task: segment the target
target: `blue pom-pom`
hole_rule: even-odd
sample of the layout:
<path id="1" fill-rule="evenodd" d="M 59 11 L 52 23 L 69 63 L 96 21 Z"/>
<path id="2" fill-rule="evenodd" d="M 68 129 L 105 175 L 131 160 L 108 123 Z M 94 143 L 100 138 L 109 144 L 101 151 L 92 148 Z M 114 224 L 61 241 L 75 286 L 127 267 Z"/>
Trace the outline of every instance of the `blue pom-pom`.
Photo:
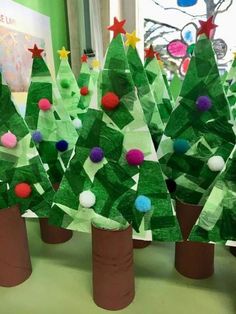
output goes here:
<path id="1" fill-rule="evenodd" d="M 61 140 L 57 142 L 56 145 L 56 149 L 61 152 L 63 152 L 67 150 L 68 148 L 68 142 L 64 140 Z"/>
<path id="2" fill-rule="evenodd" d="M 32 134 L 32 138 L 35 143 L 40 143 L 43 139 L 42 133 L 40 131 L 36 131 Z"/>
<path id="3" fill-rule="evenodd" d="M 135 203 L 135 208 L 139 211 L 145 213 L 151 210 L 151 202 L 150 198 L 147 197 L 143 195 L 140 195 L 136 198 Z"/>
<path id="4" fill-rule="evenodd" d="M 189 150 L 190 146 L 188 141 L 184 139 L 176 139 L 173 144 L 173 148 L 175 152 L 175 153 L 182 154 L 186 153 Z"/>

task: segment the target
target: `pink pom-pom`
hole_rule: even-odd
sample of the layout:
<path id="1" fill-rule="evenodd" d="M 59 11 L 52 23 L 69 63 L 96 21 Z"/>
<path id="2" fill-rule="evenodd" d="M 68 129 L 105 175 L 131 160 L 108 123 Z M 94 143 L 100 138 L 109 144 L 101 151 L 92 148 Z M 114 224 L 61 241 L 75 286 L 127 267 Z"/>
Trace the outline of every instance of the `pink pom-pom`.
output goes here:
<path id="1" fill-rule="evenodd" d="M 45 111 L 46 111 L 51 109 L 51 104 L 49 100 L 45 98 L 43 98 L 39 100 L 38 105 L 39 109 Z"/>
<path id="2" fill-rule="evenodd" d="M 132 149 L 128 151 L 126 155 L 126 159 L 128 163 L 128 164 L 137 166 L 143 163 L 144 159 L 144 155 L 142 151 L 138 149 Z"/>
<path id="3" fill-rule="evenodd" d="M 10 132 L 8 132 L 4 134 L 1 137 L 1 143 L 4 147 L 9 148 L 14 148 L 17 144 L 17 140 L 16 136 L 12 133 Z"/>

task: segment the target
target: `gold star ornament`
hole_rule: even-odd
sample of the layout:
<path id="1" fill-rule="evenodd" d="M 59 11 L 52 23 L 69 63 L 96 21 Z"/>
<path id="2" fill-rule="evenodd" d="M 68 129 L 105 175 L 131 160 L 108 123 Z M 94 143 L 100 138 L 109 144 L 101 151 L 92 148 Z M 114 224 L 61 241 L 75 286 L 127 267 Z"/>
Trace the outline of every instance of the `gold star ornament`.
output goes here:
<path id="1" fill-rule="evenodd" d="M 95 59 L 91 62 L 91 64 L 93 69 L 98 68 L 100 67 L 100 63 L 99 60 Z"/>
<path id="2" fill-rule="evenodd" d="M 69 57 L 68 56 L 70 53 L 70 51 L 68 51 L 64 48 L 66 47 L 62 47 L 62 49 L 60 50 L 58 50 L 58 54 L 59 54 L 61 59 L 65 59 Z"/>
<path id="3" fill-rule="evenodd" d="M 126 33 L 126 37 L 127 39 L 125 43 L 126 46 L 133 46 L 131 47 L 135 48 L 137 43 L 138 42 L 141 40 L 137 37 L 136 36 L 136 31 L 131 32 L 133 33 Z"/>

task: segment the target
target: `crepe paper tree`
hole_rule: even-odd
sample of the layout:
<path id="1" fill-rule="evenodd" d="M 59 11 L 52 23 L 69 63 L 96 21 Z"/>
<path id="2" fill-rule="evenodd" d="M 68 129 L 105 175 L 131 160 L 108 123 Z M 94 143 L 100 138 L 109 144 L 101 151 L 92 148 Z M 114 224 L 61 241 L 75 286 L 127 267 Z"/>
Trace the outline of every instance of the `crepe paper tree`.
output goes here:
<path id="1" fill-rule="evenodd" d="M 224 83 L 226 94 L 227 92 L 227 97 L 229 102 L 231 115 L 232 115 L 231 118 L 234 123 L 236 120 L 236 53 L 234 53 L 234 59 L 233 61 L 229 72 Z"/>
<path id="2" fill-rule="evenodd" d="M 170 98 L 163 75 L 162 70 L 160 64 L 156 58 L 156 56 L 152 46 L 150 46 L 150 48 L 146 50 L 145 58 L 146 58 L 144 67 L 145 67 L 146 72 L 151 88 L 157 107 L 161 117 L 161 119 L 165 127 L 174 106 L 174 103 Z"/>
<path id="3" fill-rule="evenodd" d="M 72 120 L 75 127 L 78 133 L 82 125 L 83 118 L 87 111 L 89 104 L 91 100 L 92 90 L 91 84 L 85 82 L 80 89 L 78 85 L 75 77 L 68 61 L 68 56 L 70 52 L 63 47 L 58 51 L 61 60 L 59 68 L 57 75 L 57 85 L 63 100 L 64 107 Z M 90 73 L 89 78 L 90 80 Z"/>
<path id="4" fill-rule="evenodd" d="M 143 65 L 136 48 L 136 43 L 140 40 L 136 36 L 136 32 L 130 33 L 132 34 L 127 33 L 126 35 L 127 39 L 125 43 L 128 47 L 127 53 L 127 57 L 130 69 L 135 86 L 136 86 L 140 102 L 142 106 L 146 121 L 150 131 L 155 147 L 157 148 L 164 130 L 164 125 L 161 119 L 154 97 L 152 93 L 146 73 Z"/>
<path id="5" fill-rule="evenodd" d="M 31 135 L 23 119 L 16 109 L 11 99 L 11 93 L 7 85 L 2 80 L 2 74 L 0 73 L 0 154 L 0 209 L 7 208 L 19 203 L 19 208 L 22 214 L 30 209 L 39 217 L 47 217 L 48 213 L 50 209 L 54 192 L 50 183 L 32 139 Z"/>
<path id="6" fill-rule="evenodd" d="M 222 242 L 224 243 L 228 240 L 236 240 L 236 147 L 228 160 L 225 168 L 218 178 L 213 188 L 201 213 L 199 218 L 194 227 L 191 233 L 189 238 L 191 241 L 208 242 Z"/>
<path id="7" fill-rule="evenodd" d="M 173 97 L 174 101 L 176 101 L 180 93 L 182 86 L 182 81 L 180 77 L 179 77 L 177 73 L 174 73 L 174 75 L 170 83 L 170 90 Z"/>
<path id="8" fill-rule="evenodd" d="M 64 176 L 59 189 L 54 198 L 54 204 L 50 221 L 54 224 L 73 230 L 90 231 L 90 225 L 94 218 L 102 228 L 110 228 L 110 223 L 114 227 L 119 228 L 127 223 L 131 224 L 136 232 L 143 232 L 152 230 L 153 238 L 157 240 L 174 241 L 181 238 L 180 230 L 165 183 L 148 128 L 146 124 L 142 108 L 136 94 L 125 51 L 122 38 L 120 33 L 124 32 L 122 23 L 115 19 L 112 28 L 114 32 L 114 36 L 108 48 L 104 66 L 98 81 L 98 98 L 94 97 L 91 106 L 86 114 L 80 136 L 76 145 L 75 153 Z"/>
<path id="9" fill-rule="evenodd" d="M 75 127 L 74 127 L 70 118 L 63 106 L 63 102 L 56 84 L 52 79 L 48 68 L 39 51 L 43 51 L 35 45 L 33 49 L 29 49 L 32 53 L 33 61 L 31 77 L 31 82 L 28 93 L 25 118 L 27 124 L 32 134 L 33 139 L 36 144 L 38 151 L 52 184 L 60 183 L 78 137 Z"/>
<path id="10" fill-rule="evenodd" d="M 223 168 L 233 149 L 235 141 L 235 137 L 230 120 L 229 106 L 224 92 L 217 66 L 211 42 L 205 35 L 202 35 L 197 42 L 190 64 L 188 72 L 185 77 L 177 106 L 173 111 L 168 122 L 161 142 L 158 151 L 159 160 L 163 170 L 168 180 L 169 185 L 175 197 L 184 202 L 195 204 L 204 204 L 211 188 L 220 172 Z"/>

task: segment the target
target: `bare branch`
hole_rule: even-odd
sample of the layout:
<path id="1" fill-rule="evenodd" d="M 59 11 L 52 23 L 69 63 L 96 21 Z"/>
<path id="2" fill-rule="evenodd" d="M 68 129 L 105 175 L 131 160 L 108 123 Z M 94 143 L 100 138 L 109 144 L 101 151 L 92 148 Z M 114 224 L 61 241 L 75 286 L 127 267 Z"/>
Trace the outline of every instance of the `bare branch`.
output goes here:
<path id="1" fill-rule="evenodd" d="M 181 12 L 193 18 L 205 17 L 205 14 L 199 15 L 193 15 L 181 9 L 173 7 L 165 7 L 157 2 L 158 1 L 154 0 L 152 1 L 158 6 L 165 10 L 173 10 Z"/>
<path id="2" fill-rule="evenodd" d="M 220 9 L 221 5 L 225 2 L 223 1 L 218 1 L 221 2 L 220 4 L 216 9 L 216 14 L 223 13 L 227 11 L 233 3 L 233 0 L 230 0 L 229 3 L 226 8 L 225 8 L 221 10 Z"/>
<path id="3" fill-rule="evenodd" d="M 165 23 L 153 20 L 154 19 L 145 18 L 145 21 L 149 22 L 153 22 L 151 23 L 156 24 L 164 26 L 168 28 L 175 29 L 177 31 L 181 31 L 181 29 L 175 26 L 170 25 Z"/>

